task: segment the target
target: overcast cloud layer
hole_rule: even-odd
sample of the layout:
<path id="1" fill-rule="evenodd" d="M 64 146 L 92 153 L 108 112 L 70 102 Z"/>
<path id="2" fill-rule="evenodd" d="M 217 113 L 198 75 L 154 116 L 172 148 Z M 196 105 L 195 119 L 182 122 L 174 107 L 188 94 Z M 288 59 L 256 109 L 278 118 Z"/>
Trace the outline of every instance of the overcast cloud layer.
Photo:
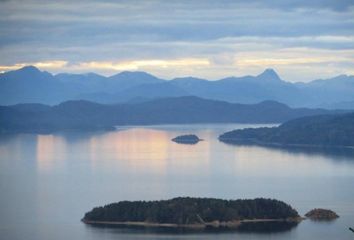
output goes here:
<path id="1" fill-rule="evenodd" d="M 206 78 L 211 80 L 233 75 L 257 74 L 267 68 L 273 68 L 280 73 L 281 77 L 290 81 L 307 81 L 319 78 L 326 78 L 341 74 L 354 75 L 354 0 L 293 1 L 283 0 L 263 1 L 259 0 L 235 1 L 108 1 L 72 1 L 0 0 L 0 71 L 6 71 L 30 64 L 52 72 L 96 72 L 107 75 L 126 70 L 138 70 L 147 71 L 160 77 L 169 78 L 189 75 Z"/>

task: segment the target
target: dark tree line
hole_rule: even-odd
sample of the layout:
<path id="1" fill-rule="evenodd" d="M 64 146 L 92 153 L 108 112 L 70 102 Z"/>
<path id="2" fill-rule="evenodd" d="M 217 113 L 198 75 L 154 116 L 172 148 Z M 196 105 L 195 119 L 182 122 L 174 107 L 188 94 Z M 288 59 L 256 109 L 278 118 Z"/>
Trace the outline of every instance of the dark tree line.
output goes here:
<path id="1" fill-rule="evenodd" d="M 187 224 L 208 222 L 215 221 L 227 221 L 247 219 L 279 219 L 294 218 L 299 216 L 296 210 L 287 204 L 281 201 L 270 199 L 259 198 L 251 200 L 225 200 L 209 198 L 197 198 L 181 197 L 169 200 L 153 201 L 124 201 L 107 205 L 103 207 L 97 207 L 85 214 L 83 221 L 109 221 L 124 222 L 128 221 L 166 223 Z"/>

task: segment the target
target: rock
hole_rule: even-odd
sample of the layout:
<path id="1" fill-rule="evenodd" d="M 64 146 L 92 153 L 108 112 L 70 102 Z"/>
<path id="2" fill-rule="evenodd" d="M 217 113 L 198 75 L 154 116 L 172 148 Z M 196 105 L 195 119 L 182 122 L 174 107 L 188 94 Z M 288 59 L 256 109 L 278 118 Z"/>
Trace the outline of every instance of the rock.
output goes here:
<path id="1" fill-rule="evenodd" d="M 327 209 L 323 209 L 317 208 L 319 209 L 313 209 L 304 215 L 308 218 L 312 220 L 333 220 L 339 217 L 334 211 Z"/>

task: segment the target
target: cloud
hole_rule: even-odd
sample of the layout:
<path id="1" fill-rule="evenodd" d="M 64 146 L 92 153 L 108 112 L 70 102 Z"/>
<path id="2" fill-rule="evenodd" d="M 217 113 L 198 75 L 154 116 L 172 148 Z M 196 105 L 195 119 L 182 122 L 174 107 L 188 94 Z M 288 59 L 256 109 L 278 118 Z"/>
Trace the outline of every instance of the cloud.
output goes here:
<path id="1" fill-rule="evenodd" d="M 13 65 L 0 65 L 0 71 L 4 72 L 5 71 L 9 71 L 14 70 L 27 66 L 33 66 L 46 70 L 54 70 L 61 69 L 65 68 L 68 64 L 68 62 L 67 61 L 55 60 L 57 61 L 52 61 L 36 62 L 18 63 L 17 63 Z"/>
<path id="2" fill-rule="evenodd" d="M 158 68 L 184 67 L 205 66 L 209 66 L 210 64 L 208 59 L 181 59 L 167 60 L 152 59 L 148 60 L 139 60 L 135 61 L 117 62 L 84 62 L 79 64 L 78 67 L 84 69 L 98 69 L 100 70 L 105 69 L 118 71 L 129 70 L 139 70 L 139 69 L 152 67 L 153 68 L 157 67 Z"/>
<path id="3" fill-rule="evenodd" d="M 210 65 L 209 59 L 197 58 L 187 58 L 185 59 L 170 59 L 166 60 L 158 59 L 152 59 L 146 60 L 113 62 L 107 61 L 101 61 L 83 62 L 75 63 L 71 64 L 66 61 L 57 60 L 53 61 L 35 62 L 18 63 L 13 65 L 0 65 L 0 71 L 6 71 L 15 70 L 27 66 L 31 65 L 39 68 L 43 70 L 50 70 L 56 72 L 64 70 L 68 71 L 81 72 L 89 70 L 87 69 L 101 71 L 111 73 L 115 73 L 118 71 L 132 70 L 131 71 L 147 69 L 147 70 L 160 69 L 172 69 L 198 67 L 206 67 Z"/>
<path id="4" fill-rule="evenodd" d="M 281 70 L 284 76 L 293 81 L 323 77 L 323 73 L 351 73 L 349 65 L 353 63 L 354 35 L 354 2 L 346 0 L 340 1 L 328 0 L 300 1 L 280 0 L 263 1 L 259 0 L 219 1 L 162 1 L 158 0 L 136 1 L 114 1 L 82 0 L 76 1 L 10 0 L 0 2 L 0 65 L 12 67 L 23 63 L 66 62 L 62 65 L 44 66 L 43 69 L 81 72 L 96 71 L 105 74 L 123 70 L 144 70 L 168 77 L 190 75 L 213 78 L 258 72 L 265 67 L 273 67 Z M 306 75 L 294 74 L 294 69 L 304 68 L 310 65 L 315 66 L 312 73 L 306 70 Z"/>

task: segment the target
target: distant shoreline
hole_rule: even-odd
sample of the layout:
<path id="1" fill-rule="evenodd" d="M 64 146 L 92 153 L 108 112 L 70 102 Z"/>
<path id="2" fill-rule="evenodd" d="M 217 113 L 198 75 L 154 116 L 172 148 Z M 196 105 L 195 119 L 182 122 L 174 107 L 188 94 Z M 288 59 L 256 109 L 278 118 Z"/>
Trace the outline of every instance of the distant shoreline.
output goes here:
<path id="1" fill-rule="evenodd" d="M 239 139 L 231 138 L 218 138 L 218 140 L 224 143 L 229 144 L 233 144 L 238 145 L 236 144 L 253 145 L 263 146 L 288 147 L 300 147 L 309 148 L 313 147 L 318 148 L 350 148 L 354 149 L 354 146 L 348 145 L 330 145 L 310 144 L 303 144 L 287 143 L 267 142 L 257 140 L 253 139 L 247 139 L 237 138 Z"/>

